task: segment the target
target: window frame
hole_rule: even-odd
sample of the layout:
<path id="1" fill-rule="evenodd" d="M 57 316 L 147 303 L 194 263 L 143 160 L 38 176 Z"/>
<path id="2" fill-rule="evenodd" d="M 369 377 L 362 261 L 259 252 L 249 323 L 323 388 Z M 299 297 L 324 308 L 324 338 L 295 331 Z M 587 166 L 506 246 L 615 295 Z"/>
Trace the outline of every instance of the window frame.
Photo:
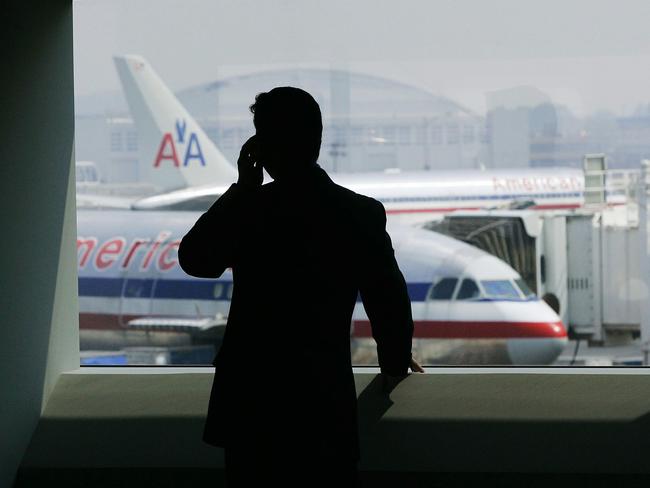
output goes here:
<path id="1" fill-rule="evenodd" d="M 463 280 L 459 279 L 455 287 L 451 300 L 456 300 L 458 292 L 459 292 L 462 285 Z M 473 280 L 481 293 L 481 291 L 485 293 L 481 285 L 480 280 Z M 516 286 L 517 291 L 523 294 L 522 290 L 519 289 L 517 284 Z M 551 367 L 547 366 L 543 366 L 543 367 L 551 369 Z M 494 368 L 494 366 L 487 367 L 490 369 Z M 71 60 L 71 65 L 74 66 L 74 64 Z M 456 366 L 452 366 L 452 368 L 456 368 Z M 72 50 L 72 46 L 70 49 Z M 75 211 L 76 213 L 76 206 Z M 76 269 L 75 272 L 76 274 Z M 463 366 L 458 366 L 461 367 Z"/>

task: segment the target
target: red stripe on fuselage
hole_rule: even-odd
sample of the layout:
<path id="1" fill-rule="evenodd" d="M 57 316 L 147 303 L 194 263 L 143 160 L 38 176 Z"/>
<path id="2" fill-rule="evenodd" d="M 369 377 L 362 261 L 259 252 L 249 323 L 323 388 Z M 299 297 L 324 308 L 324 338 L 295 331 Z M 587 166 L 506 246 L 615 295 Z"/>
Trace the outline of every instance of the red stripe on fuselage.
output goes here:
<path id="1" fill-rule="evenodd" d="M 415 320 L 414 338 L 449 339 L 477 339 L 500 338 L 562 338 L 568 336 L 561 322 L 550 323 L 542 322 L 483 322 Z M 140 315 L 122 315 L 87 313 L 79 313 L 80 329 L 107 330 L 126 329 L 123 325 L 129 321 L 144 316 Z M 370 322 L 366 320 L 354 321 L 354 336 L 358 338 L 372 338 Z"/>
<path id="2" fill-rule="evenodd" d="M 571 209 L 575 209 L 583 206 L 579 204 L 547 204 L 545 205 L 535 205 L 528 208 L 535 210 L 556 210 Z"/>
<path id="3" fill-rule="evenodd" d="M 108 330 L 127 329 L 124 325 L 129 321 L 141 316 L 139 315 L 117 315 L 109 314 L 87 313 L 79 313 L 79 321 L 80 329 L 103 330 Z"/>
<path id="4" fill-rule="evenodd" d="M 385 213 L 390 214 L 415 213 L 447 213 L 455 211 L 486 210 L 490 210 L 490 207 L 449 207 L 445 208 L 415 208 L 393 209 L 387 209 Z M 527 208 L 530 210 L 565 210 L 574 209 L 582 207 L 582 204 L 573 204 L 570 203 L 566 204 L 552 204 L 534 205 Z M 624 205 L 626 203 L 619 202 L 607 203 L 608 207 Z"/>
<path id="5" fill-rule="evenodd" d="M 446 339 L 485 339 L 508 338 L 562 338 L 567 336 L 566 330 L 560 321 L 552 323 L 544 322 L 496 322 L 478 321 L 474 322 L 462 321 L 440 321 L 423 320 L 414 322 L 415 328 L 413 338 Z M 354 321 L 354 337 L 361 338 L 372 337 L 370 322 L 366 320 Z"/>
<path id="6" fill-rule="evenodd" d="M 482 207 L 451 207 L 447 208 L 417 208 L 395 209 L 387 209 L 386 212 L 388 214 L 416 213 L 438 213 L 451 212 L 459 210 L 480 210 Z"/>
<path id="7" fill-rule="evenodd" d="M 452 207 L 442 208 L 414 208 L 392 209 L 386 209 L 386 214 L 422 213 L 447 213 L 457 211 L 487 210 L 489 208 L 483 207 Z M 574 209 L 582 206 L 579 204 L 547 204 L 545 205 L 536 205 L 529 207 L 529 209 L 538 210 L 559 210 Z"/>

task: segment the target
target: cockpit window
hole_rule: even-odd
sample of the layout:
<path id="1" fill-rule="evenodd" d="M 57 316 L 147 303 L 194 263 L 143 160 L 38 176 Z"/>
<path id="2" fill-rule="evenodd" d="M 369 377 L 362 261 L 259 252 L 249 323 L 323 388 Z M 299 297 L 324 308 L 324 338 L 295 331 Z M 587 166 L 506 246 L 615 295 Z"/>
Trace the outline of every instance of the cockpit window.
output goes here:
<path id="1" fill-rule="evenodd" d="M 475 281 L 471 279 L 464 279 L 461 285 L 460 289 L 456 298 L 459 300 L 472 299 L 480 297 L 480 291 Z"/>
<path id="2" fill-rule="evenodd" d="M 509 280 L 483 280 L 481 283 L 487 297 L 490 298 L 513 299 L 521 299 L 519 293 L 512 282 Z"/>
<path id="3" fill-rule="evenodd" d="M 431 300 L 450 300 L 456 287 L 458 280 L 457 278 L 443 278 L 437 282 L 433 288 L 431 294 Z"/>
<path id="4" fill-rule="evenodd" d="M 521 279 L 516 279 L 515 282 L 518 287 L 522 293 L 526 298 L 530 298 L 535 296 L 534 292 L 529 288 L 524 279 L 520 278 Z"/>

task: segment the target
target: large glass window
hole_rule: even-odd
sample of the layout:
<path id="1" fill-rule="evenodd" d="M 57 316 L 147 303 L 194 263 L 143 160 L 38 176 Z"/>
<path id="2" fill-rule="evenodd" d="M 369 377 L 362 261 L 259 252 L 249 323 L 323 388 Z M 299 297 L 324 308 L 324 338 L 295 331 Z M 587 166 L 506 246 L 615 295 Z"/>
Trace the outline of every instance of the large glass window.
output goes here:
<path id="1" fill-rule="evenodd" d="M 458 125 L 447 125 L 446 130 L 446 140 L 447 144 L 452 145 L 458 144 L 459 142 L 459 129 Z"/>
<path id="2" fill-rule="evenodd" d="M 650 2 L 635 0 L 621 4 L 588 0 L 525 2 L 515 0 L 435 2 L 277 0 L 245 2 L 214 1 L 86 0 L 74 2 L 74 33 L 79 295 L 82 361 L 117 364 L 187 362 L 206 363 L 206 350 L 218 351 L 234 288 L 231 269 L 215 280 L 190 277 L 178 267 L 178 243 L 190 227 L 236 179 L 236 162 L 243 142 L 255 132 L 249 108 L 258 93 L 277 86 L 298 86 L 312 93 L 322 110 L 324 131 L 319 163 L 338 184 L 381 201 L 387 213 L 388 228 L 411 301 L 416 334 L 414 344 L 424 364 L 459 364 L 455 358 L 480 357 L 485 365 L 509 363 L 554 365 L 637 364 L 643 361 L 642 342 L 650 342 L 646 321 L 650 272 L 641 252 L 648 240 L 638 184 L 641 161 L 650 159 L 650 30 Z M 356 302 L 351 342 L 353 364 L 377 364 L 376 350 L 362 303 Z M 313 297 L 327 311 L 329 296 Z M 523 343 L 532 349 L 509 355 Z M 486 326 L 468 329 L 468 323 Z"/>
<path id="3" fill-rule="evenodd" d="M 431 143 L 437 145 L 442 144 L 443 140 L 443 134 L 442 127 L 439 125 L 434 125 L 431 129 Z"/>

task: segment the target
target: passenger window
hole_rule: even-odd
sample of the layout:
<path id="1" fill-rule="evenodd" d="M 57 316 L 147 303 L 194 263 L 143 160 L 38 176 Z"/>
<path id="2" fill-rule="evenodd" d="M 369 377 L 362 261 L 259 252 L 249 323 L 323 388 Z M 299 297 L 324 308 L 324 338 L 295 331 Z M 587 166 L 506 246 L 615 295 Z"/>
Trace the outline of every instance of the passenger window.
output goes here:
<path id="1" fill-rule="evenodd" d="M 213 291 L 213 297 L 216 299 L 220 299 L 223 293 L 224 286 L 223 283 L 219 282 L 215 283 Z"/>
<path id="2" fill-rule="evenodd" d="M 227 300 L 230 301 L 232 300 L 234 286 L 232 282 L 227 285 Z"/>
<path id="3" fill-rule="evenodd" d="M 433 288 L 431 294 L 431 300 L 450 300 L 456 287 L 458 280 L 457 278 L 443 278 L 439 280 Z"/>
<path id="4" fill-rule="evenodd" d="M 459 291 L 457 297 L 458 300 L 471 299 L 477 298 L 481 295 L 478 287 L 475 281 L 471 279 L 464 279 L 462 283 Z"/>

